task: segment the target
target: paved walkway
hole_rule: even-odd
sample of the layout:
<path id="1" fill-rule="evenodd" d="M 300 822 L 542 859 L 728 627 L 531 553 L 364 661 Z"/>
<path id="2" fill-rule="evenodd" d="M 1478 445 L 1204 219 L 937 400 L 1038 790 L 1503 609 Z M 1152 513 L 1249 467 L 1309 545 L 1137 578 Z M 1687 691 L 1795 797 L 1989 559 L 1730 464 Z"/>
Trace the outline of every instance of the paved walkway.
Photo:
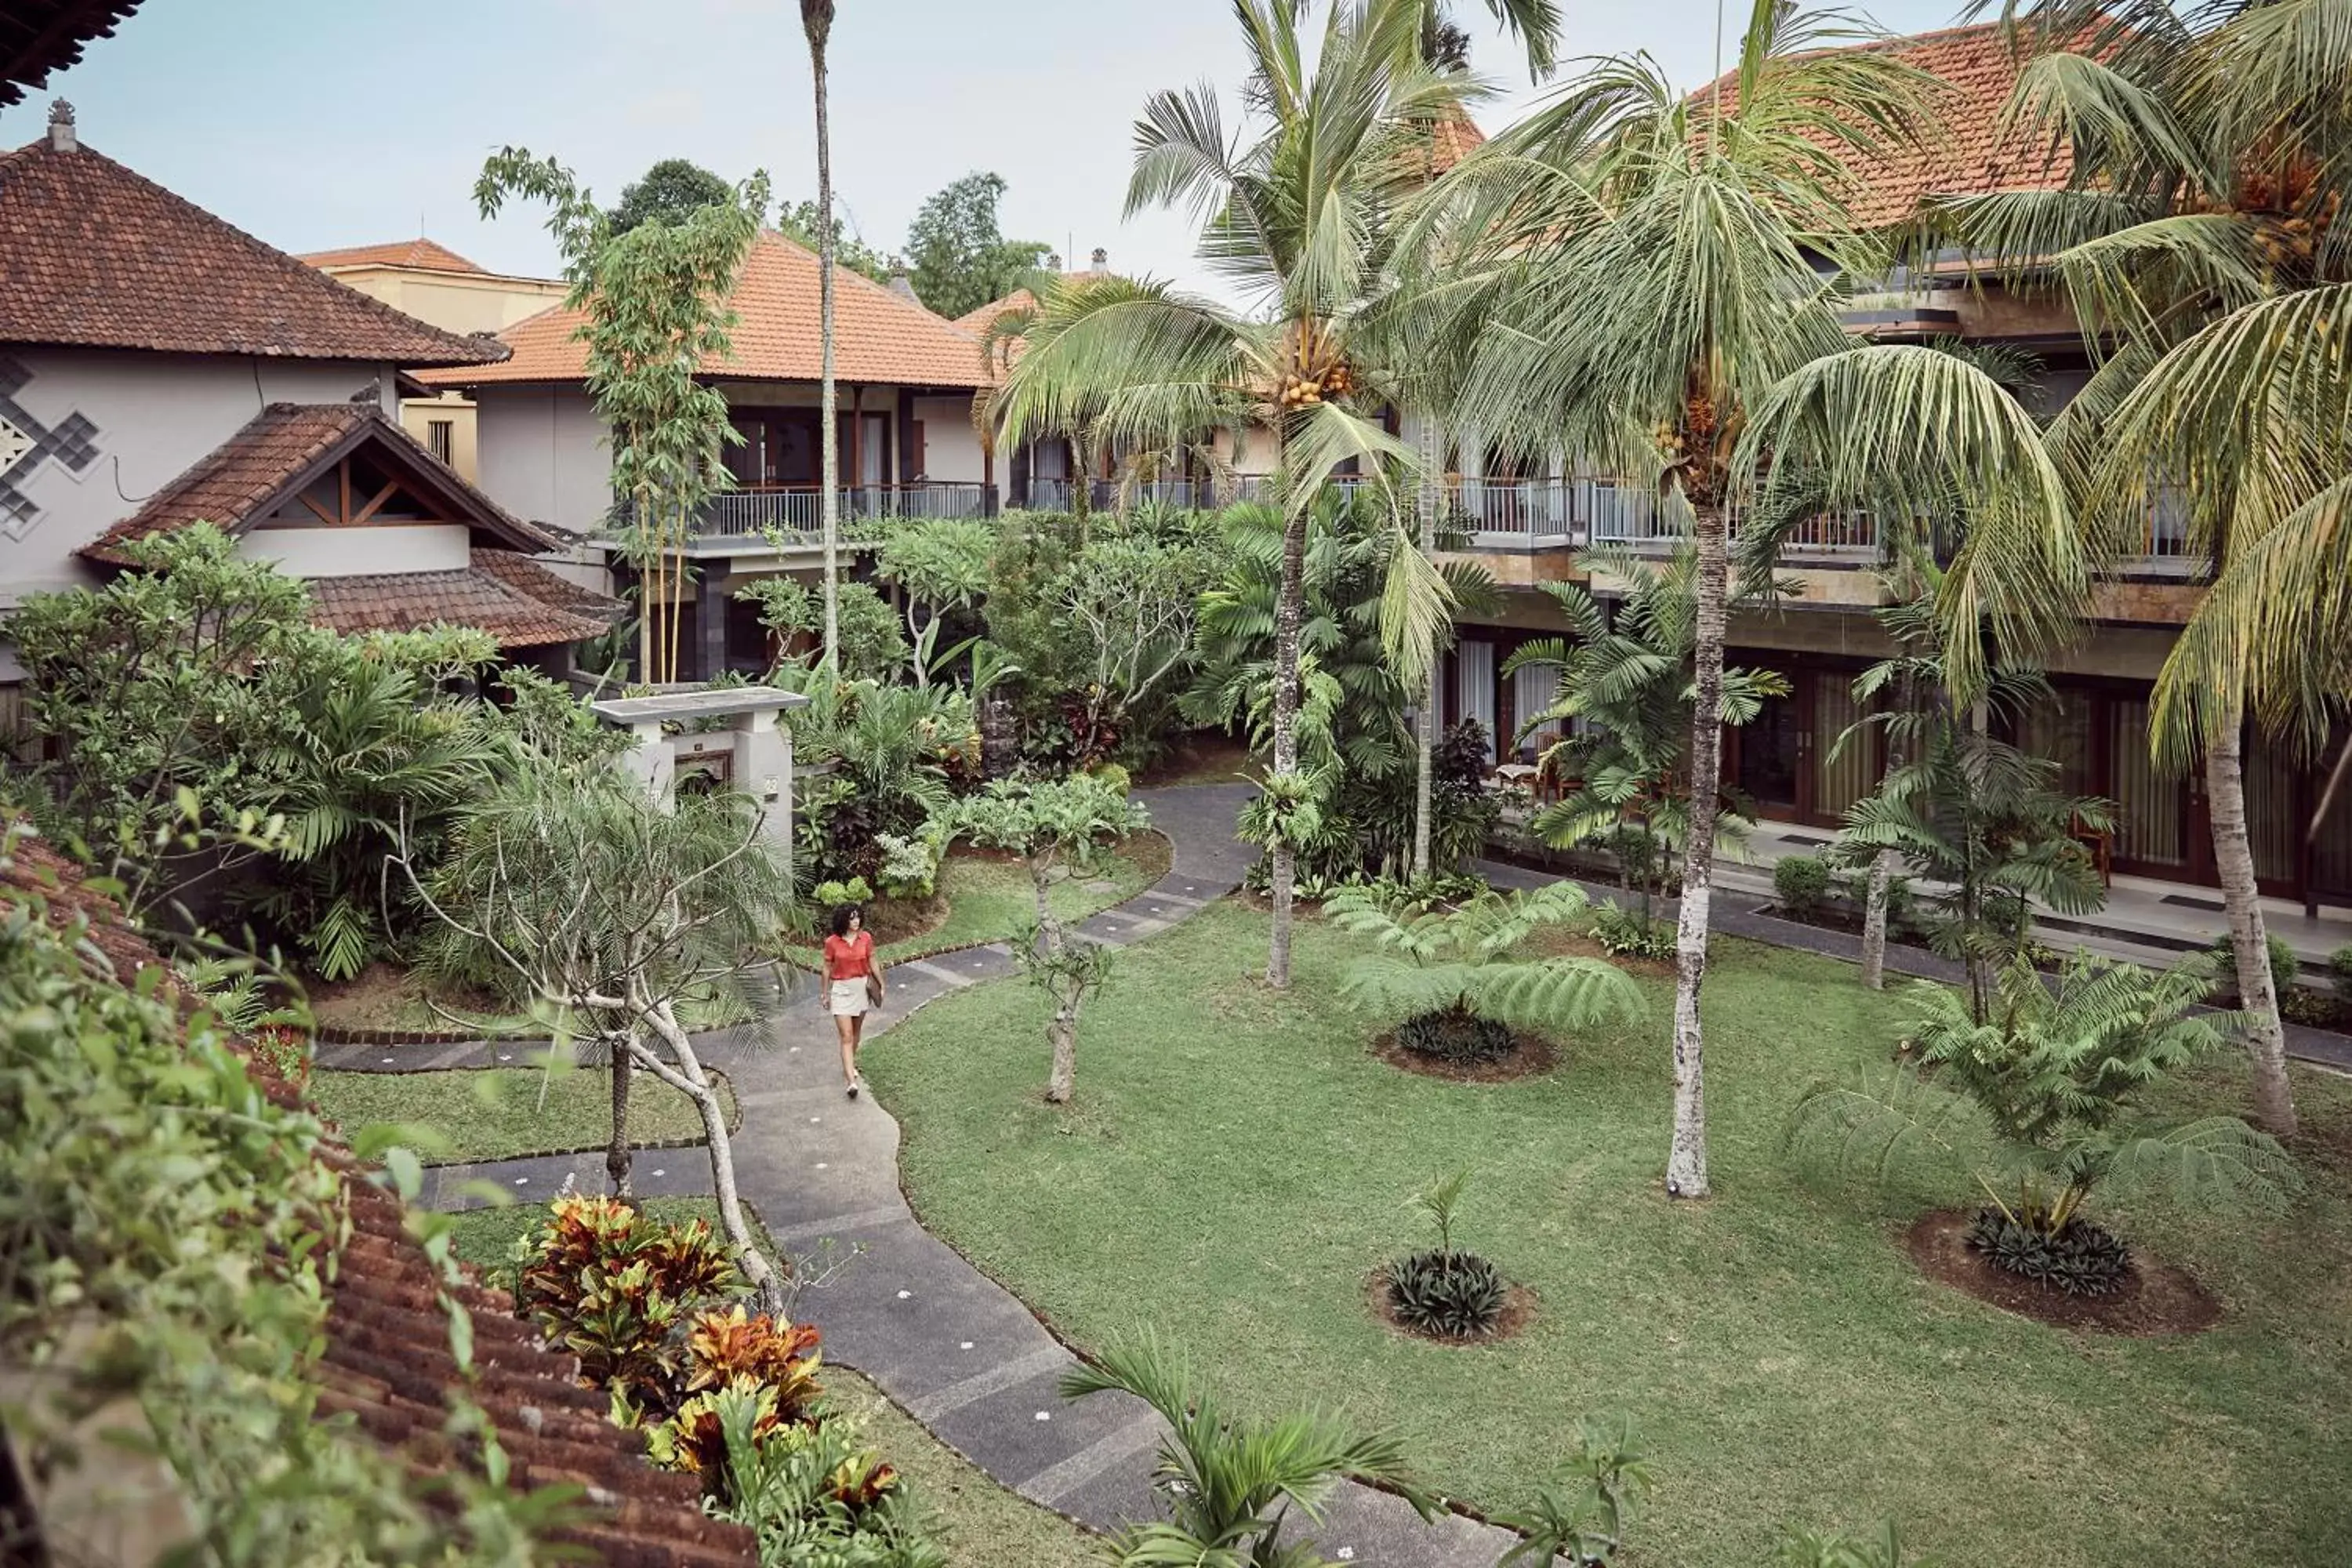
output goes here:
<path id="1" fill-rule="evenodd" d="M 863 1372 L 948 1444 L 1023 1496 L 1105 1531 L 1156 1512 L 1150 1479 L 1164 1425 L 1140 1402 L 1118 1394 L 1065 1402 L 1056 1384 L 1076 1359 L 1019 1300 L 916 1223 L 898 1182 L 898 1126 L 870 1093 L 853 1102 L 843 1096 L 831 1021 L 808 999 L 790 1007 L 763 1050 L 718 1034 L 697 1040 L 709 1063 L 728 1072 L 743 1115 L 733 1145 L 740 1193 L 780 1246 L 804 1254 L 830 1240 L 861 1253 L 828 1282 L 804 1292 L 796 1310 L 823 1331 L 825 1355 Z M 1162 931 L 1236 887 L 1255 851 L 1231 836 L 1249 786 L 1238 784 L 1138 792 L 1173 847 L 1172 871 L 1148 890 L 1076 926 L 1081 935 L 1118 946 Z M 1424 1525 L 1399 1499 L 1352 1484 L 1339 1489 L 1317 1536 L 1342 1561 L 1393 1568 L 1489 1568 L 1517 1537 L 1456 1515 Z M 602 1152 L 434 1169 L 424 1197 L 437 1207 L 471 1208 L 487 1201 L 473 1184 L 502 1187 L 522 1201 L 547 1201 L 571 1178 L 581 1191 L 602 1190 Z M 889 1005 L 867 1025 L 877 1035 L 935 997 L 1015 972 L 1009 952 L 994 945 L 902 963 L 890 970 Z M 320 1067 L 373 1070 L 488 1065 L 529 1052 L 513 1045 L 433 1047 L 320 1047 Z M 639 1152 L 635 1184 L 646 1196 L 708 1193 L 710 1180 L 704 1152 L 694 1148 Z"/>

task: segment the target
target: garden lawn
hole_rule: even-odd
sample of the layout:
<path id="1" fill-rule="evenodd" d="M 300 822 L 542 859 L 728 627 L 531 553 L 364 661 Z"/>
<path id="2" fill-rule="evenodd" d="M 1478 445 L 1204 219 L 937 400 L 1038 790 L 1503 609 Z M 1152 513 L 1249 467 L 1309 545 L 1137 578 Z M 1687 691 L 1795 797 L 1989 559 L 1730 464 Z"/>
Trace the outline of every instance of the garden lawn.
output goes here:
<path id="1" fill-rule="evenodd" d="M 869 1446 L 898 1470 L 940 1522 L 950 1568 L 1099 1568 L 1101 1541 L 1091 1532 L 998 1485 L 915 1420 L 871 1382 L 843 1365 L 827 1364 L 820 1378 L 830 1400 L 857 1418 Z M 450 1216 L 454 1251 L 460 1259 L 493 1273 L 507 1269 L 514 1243 L 546 1221 L 544 1205 L 477 1210 Z M 706 1197 L 642 1199 L 642 1205 L 651 1216 L 674 1223 L 699 1217 L 718 1229 L 717 1205 Z M 763 1249 L 775 1256 L 761 1234 Z"/>
<path id="2" fill-rule="evenodd" d="M 879 947 L 876 957 L 886 965 L 941 952 L 1005 941 L 1021 923 L 1034 918 L 1034 896 L 1027 868 L 1011 858 L 965 849 L 950 855 L 941 866 L 935 888 L 949 905 L 949 915 L 939 927 L 917 936 Z M 1122 840 L 1100 859 L 1094 874 L 1056 881 L 1049 897 L 1055 915 L 1066 922 L 1082 920 L 1138 894 L 1169 873 L 1171 847 L 1158 832 L 1145 832 Z M 819 962 L 817 948 L 793 949 L 792 957 L 812 968 Z"/>
<path id="3" fill-rule="evenodd" d="M 419 1125 L 434 1133 L 433 1146 L 419 1151 L 434 1163 L 468 1162 L 604 1148 L 611 1133 L 611 1079 L 603 1068 L 571 1067 L 550 1072 L 538 1068 L 469 1069 L 395 1073 L 320 1070 L 311 1077 L 310 1094 L 320 1111 L 352 1134 L 372 1124 Z M 642 1071 L 631 1087 L 631 1137 L 638 1146 L 701 1140 L 705 1134 L 699 1112 L 683 1094 Z M 731 1128 L 737 1117 L 731 1087 L 721 1078 L 718 1086 Z"/>
<path id="4" fill-rule="evenodd" d="M 1263 988 L 1266 918 L 1230 901 L 1127 952 L 1082 1020 L 1075 1103 L 1046 1106 L 1043 1003 L 1020 983 L 982 985 L 939 999 L 868 1046 L 867 1076 L 905 1128 L 901 1170 L 919 1215 L 1084 1349 L 1148 1323 L 1185 1350 L 1220 1394 L 1261 1414 L 1320 1405 L 1399 1435 L 1423 1479 L 1486 1512 L 1521 1506 L 1586 1415 L 1630 1415 L 1646 1437 L 1660 1483 L 1625 1562 L 1683 1568 L 1760 1563 L 1781 1522 L 1853 1530 L 1891 1514 L 1916 1548 L 1951 1563 L 2021 1568 L 2182 1562 L 2275 1565 L 2352 1563 L 2352 1083 L 2299 1073 L 2311 1192 L 2290 1219 L 2239 1226 L 2106 1207 L 2103 1215 L 2133 1243 L 2190 1269 L 2226 1300 L 2226 1320 L 2206 1335 L 2136 1341 L 2063 1331 L 2006 1314 L 1920 1276 L 1900 1241 L 1921 1211 L 1970 1202 L 1965 1177 L 1922 1163 L 1884 1185 L 1807 1176 L 1779 1144 L 1786 1112 L 1811 1079 L 1884 1059 L 1905 1015 L 1898 993 L 1867 994 L 1848 964 L 1718 938 L 1706 993 L 1713 1199 L 1674 1205 L 1660 1190 L 1671 1103 L 1669 984 L 1643 981 L 1650 1019 L 1569 1039 L 1549 1077 L 1482 1087 L 1408 1075 L 1376 1061 L 1367 1042 L 1394 1020 L 1356 1016 L 1335 994 L 1352 942 L 1321 922 L 1300 923 L 1293 993 Z M 1538 1316 L 1520 1338 L 1454 1349 L 1399 1337 L 1367 1311 L 1366 1277 L 1384 1260 L 1432 1241 L 1407 1195 L 1465 1165 L 1475 1176 L 1454 1235 L 1538 1294 Z M 2243 1100 L 2243 1067 L 2234 1057 L 2168 1097 L 2185 1112 Z"/>

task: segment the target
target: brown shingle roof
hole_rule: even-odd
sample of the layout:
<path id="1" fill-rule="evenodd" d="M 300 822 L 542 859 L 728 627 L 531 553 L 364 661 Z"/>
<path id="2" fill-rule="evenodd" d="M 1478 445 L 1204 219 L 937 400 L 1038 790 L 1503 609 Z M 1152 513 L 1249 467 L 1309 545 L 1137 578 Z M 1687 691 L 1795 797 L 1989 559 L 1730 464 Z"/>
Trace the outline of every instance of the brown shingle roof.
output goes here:
<path id="1" fill-rule="evenodd" d="M 374 361 L 409 366 L 478 364 L 504 357 L 494 341 L 446 332 L 362 294 L 84 146 L 61 152 L 46 138 L 0 157 L 0 342 L 295 358 Z"/>
<path id="2" fill-rule="evenodd" d="M 1851 209 L 1857 226 L 1865 229 L 1892 227 L 1916 216 L 1925 198 L 1999 191 L 2058 189 L 2065 186 L 2073 168 L 2070 152 L 1999 136 L 1999 122 L 2032 40 L 2021 37 L 2014 45 L 1998 21 L 1855 45 L 1889 54 L 1906 66 L 1938 79 L 1943 85 L 1927 95 L 1936 121 L 1921 143 L 1854 166 L 1863 187 Z M 1696 96 L 1728 89 L 1735 79 L 1727 75 Z"/>
<path id="3" fill-rule="evenodd" d="M 909 300 L 845 268 L 835 266 L 836 374 L 841 381 L 965 388 L 984 385 L 976 338 Z M 733 357 L 706 359 L 702 368 L 709 374 L 734 379 L 816 381 L 821 374 L 820 269 L 814 254 L 779 234 L 765 231 L 753 245 L 730 300 L 740 320 L 732 331 Z M 439 370 L 417 377 L 429 385 L 457 386 L 506 383 L 578 383 L 585 380 L 586 344 L 574 337 L 583 313 L 560 306 L 517 322 L 499 337 L 513 352 L 503 363 L 470 370 Z"/>
<path id="4" fill-rule="evenodd" d="M 625 606 L 568 582 L 520 554 L 478 547 L 468 568 L 399 574 L 322 577 L 310 580 L 313 623 L 345 635 L 422 630 L 438 625 L 467 626 L 488 632 L 508 651 L 581 641 L 602 634 L 623 612 Z"/>
<path id="5" fill-rule="evenodd" d="M 206 521 L 232 532 L 277 510 L 337 458 L 365 447 L 371 458 L 445 504 L 451 517 L 490 535 L 497 542 L 524 550 L 553 549 L 558 540 L 509 514 L 370 404 L 273 405 L 79 552 L 89 558 L 122 565 L 121 544 Z"/>
<path id="6" fill-rule="evenodd" d="M 19 102 L 27 88 L 39 88 L 53 72 L 69 68 L 80 61 L 83 46 L 91 39 L 111 36 L 118 24 L 135 10 L 141 0 L 14 0 L 0 8 L 0 108 Z"/>
<path id="7" fill-rule="evenodd" d="M 432 240 L 421 237 L 411 240 L 376 245 L 344 247 L 301 254 L 296 258 L 315 268 L 380 266 L 458 273 L 478 273 L 483 270 L 477 264 Z"/>
<path id="8" fill-rule="evenodd" d="M 396 1455 L 420 1479 L 455 1474 L 469 1463 L 446 1435 L 449 1394 L 463 1390 L 488 1414 L 511 1462 L 510 1482 L 521 1490 L 567 1483 L 584 1491 L 583 1518 L 552 1533 L 614 1568 L 719 1568 L 759 1562 L 753 1532 L 702 1512 L 698 1478 L 656 1470 L 643 1457 L 642 1436 L 606 1420 L 607 1397 L 581 1384 L 576 1357 L 547 1349 L 505 1293 L 470 1283 L 455 1291 L 472 1317 L 476 1379 L 468 1387 L 449 1350 L 440 1275 L 405 1225 L 401 1200 L 373 1183 L 348 1150 L 330 1140 L 317 1150 L 320 1162 L 341 1175 L 352 1228 L 333 1276 L 320 1360 L 312 1368 L 321 1417 L 349 1415 L 363 1438 Z M 82 885 L 79 870 L 37 841 L 20 839 L 0 859 L 0 889 L 43 902 L 54 921 L 87 915 L 90 941 L 111 960 L 118 981 L 134 986 L 142 968 L 158 968 L 167 994 L 177 984 L 159 955 L 110 902 Z M 301 1104 L 303 1096 L 257 1053 L 247 1068 L 278 1104 Z"/>

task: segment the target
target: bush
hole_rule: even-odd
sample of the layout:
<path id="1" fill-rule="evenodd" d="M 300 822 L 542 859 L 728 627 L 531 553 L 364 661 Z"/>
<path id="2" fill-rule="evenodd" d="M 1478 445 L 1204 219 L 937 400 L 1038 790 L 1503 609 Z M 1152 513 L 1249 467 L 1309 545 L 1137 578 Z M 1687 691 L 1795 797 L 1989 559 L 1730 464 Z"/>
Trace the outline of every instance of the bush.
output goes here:
<path id="1" fill-rule="evenodd" d="M 707 1222 L 673 1226 L 650 1218 L 617 1198 L 569 1195 L 556 1199 L 547 1226 L 518 1244 L 514 1280 L 517 1307 L 531 1315 L 550 1342 L 579 1356 L 583 1377 L 625 1397 L 634 1407 L 665 1415 L 674 1407 L 684 1358 L 688 1314 L 699 1303 L 740 1287 L 735 1268 Z"/>
<path id="2" fill-rule="evenodd" d="M 1415 1332 L 1448 1339 L 1470 1339 L 1491 1331 L 1499 1321 L 1507 1299 L 1507 1285 L 1493 1263 L 1473 1253 L 1431 1248 L 1389 1264 L 1385 1271 L 1384 1289 L 1390 1310 L 1400 1324 Z"/>
<path id="3" fill-rule="evenodd" d="M 2107 1231 L 2076 1217 L 2053 1230 L 2044 1224 L 2021 1223 L 1997 1209 L 1979 1210 L 1972 1223 L 1967 1243 L 1995 1266 L 2043 1287 L 2074 1296 L 2104 1297 L 2118 1289 L 2129 1269 L 2129 1253 L 2126 1244 Z M 2029 1212 L 2027 1221 L 2044 1217 Z"/>
<path id="4" fill-rule="evenodd" d="M 1795 856 L 1780 860 L 1773 868 L 1773 884 L 1776 900 L 1784 912 L 1801 919 L 1816 916 L 1826 906 L 1832 892 L 1832 873 L 1828 863 L 1817 857 Z"/>
<path id="5" fill-rule="evenodd" d="M 2268 934 L 2266 943 L 2274 992 L 2283 1007 L 2296 986 L 2300 961 L 2292 946 L 2276 934 Z M 2216 938 L 2209 950 L 2214 964 L 2213 995 L 2219 997 L 2237 994 L 2235 948 L 2231 935 L 2226 932 Z M 2331 957 L 2331 970 L 2336 961 Z"/>
<path id="6" fill-rule="evenodd" d="M 1108 784 L 1120 795 L 1125 796 L 1130 792 L 1131 777 L 1129 770 L 1118 763 L 1101 763 L 1089 771 L 1094 776 Z"/>
<path id="7" fill-rule="evenodd" d="M 1596 943 L 1612 955 L 1666 960 L 1675 957 L 1677 931 L 1669 922 L 1644 919 L 1637 910 L 1624 910 L 1612 903 L 1604 903 L 1595 910 L 1589 932 Z"/>
<path id="8" fill-rule="evenodd" d="M 878 833 L 875 842 L 882 856 L 878 878 L 883 893 L 893 899 L 906 900 L 929 898 L 935 892 L 937 874 L 941 861 L 944 834 L 927 823 L 924 828 L 910 836 Z"/>
<path id="9" fill-rule="evenodd" d="M 818 884 L 812 891 L 812 898 L 821 907 L 828 910 L 845 904 L 864 904 L 873 898 L 872 889 L 863 877 L 853 877 L 845 881 L 829 880 Z"/>
<path id="10" fill-rule="evenodd" d="M 2336 949 L 2330 955 L 2328 963 L 2333 989 L 2338 1000 L 2352 1005 L 2352 944 Z"/>
<path id="11" fill-rule="evenodd" d="M 1398 1026 L 1394 1037 L 1404 1049 L 1456 1066 L 1474 1066 L 1503 1060 L 1513 1052 L 1512 1034 L 1507 1025 L 1479 1016 L 1462 1007 L 1454 1006 L 1413 1016 Z"/>

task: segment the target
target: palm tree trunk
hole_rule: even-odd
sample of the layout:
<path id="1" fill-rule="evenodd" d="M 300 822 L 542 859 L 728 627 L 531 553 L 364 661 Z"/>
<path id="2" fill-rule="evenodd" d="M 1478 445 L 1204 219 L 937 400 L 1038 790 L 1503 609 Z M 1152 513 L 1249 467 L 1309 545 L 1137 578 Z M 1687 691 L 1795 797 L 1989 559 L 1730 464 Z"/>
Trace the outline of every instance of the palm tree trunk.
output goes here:
<path id="1" fill-rule="evenodd" d="M 833 6 L 825 4 L 821 23 L 811 19 L 813 8 L 803 3 L 803 16 L 812 58 L 818 174 L 818 249 L 820 267 L 821 347 L 820 408 L 821 483 L 820 511 L 823 559 L 824 661 L 838 675 L 838 516 L 839 460 L 836 426 L 835 250 L 828 123 L 826 45 Z"/>
<path id="2" fill-rule="evenodd" d="M 605 1161 L 613 1196 L 625 1201 L 633 1198 L 633 1154 L 629 1131 L 630 1097 L 634 1069 L 626 1046 L 615 1039 L 607 1053 L 612 1075 L 611 1090 L 612 1131 Z"/>
<path id="3" fill-rule="evenodd" d="M 1673 1057 L 1675 1079 L 1675 1113 L 1665 1185 L 1670 1197 L 1698 1198 L 1708 1194 L 1700 999 L 1707 957 L 1713 851 L 1719 787 L 1721 740 L 1720 710 L 1727 614 L 1727 519 L 1719 503 L 1697 510 L 1692 529 L 1696 548 L 1694 689 L 1687 839 L 1679 909 Z"/>
<path id="4" fill-rule="evenodd" d="M 1881 850 L 1872 863 L 1867 887 L 1862 944 L 1862 976 L 1866 988 L 1883 990 L 1888 921 L 1889 892 L 1895 857 L 1892 850 Z"/>
<path id="5" fill-rule="evenodd" d="M 2256 1119 L 2264 1129 L 2280 1137 L 2293 1136 L 2298 1124 L 2286 1069 L 2284 1036 L 2247 825 L 2241 750 L 2241 718 L 2233 710 L 2206 743 L 2207 789 L 2216 858 L 2229 922 L 2247 1047 L 2252 1065 Z"/>
<path id="6" fill-rule="evenodd" d="M 1416 721 L 1416 789 L 1412 869 L 1412 879 L 1418 881 L 1431 876 L 1432 807 L 1435 717 L 1441 686 L 1436 646 L 1427 650 L 1431 660 L 1426 689 Z M 1434 419 L 1425 417 L 1419 421 L 1417 444 L 1421 472 L 1417 480 L 1418 546 L 1425 555 L 1434 548 L 1439 522 L 1437 473 L 1443 459 L 1444 440 L 1442 429 Z"/>
<path id="7" fill-rule="evenodd" d="M 1299 649 L 1307 517 L 1295 503 L 1285 525 L 1281 575 L 1276 601 L 1272 770 L 1278 775 L 1295 774 L 1297 763 L 1296 725 L 1299 676 Z M 1266 982 L 1274 989 L 1286 989 L 1290 982 L 1295 856 L 1286 839 L 1276 840 L 1272 866 L 1272 932 Z"/>

